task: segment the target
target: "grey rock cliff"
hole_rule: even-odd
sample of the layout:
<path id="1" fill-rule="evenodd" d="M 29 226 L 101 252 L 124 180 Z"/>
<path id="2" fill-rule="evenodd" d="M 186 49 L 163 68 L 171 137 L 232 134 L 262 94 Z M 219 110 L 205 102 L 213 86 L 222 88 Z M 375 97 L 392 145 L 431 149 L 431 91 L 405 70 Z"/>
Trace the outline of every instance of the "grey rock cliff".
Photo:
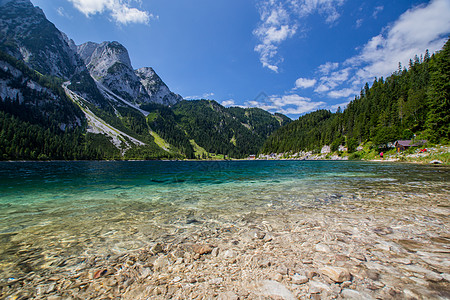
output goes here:
<path id="1" fill-rule="evenodd" d="M 87 42 L 77 47 L 79 56 L 83 59 L 92 77 L 107 88 L 128 101 L 140 105 L 148 103 L 156 103 L 166 105 L 171 105 L 182 100 L 182 97 L 171 92 L 167 86 L 155 72 L 152 68 L 143 68 L 135 71 L 132 66 L 127 49 L 118 42 L 104 42 L 100 44 L 92 42 Z"/>
<path id="2" fill-rule="evenodd" d="M 1 0 L 0 5 L 0 49 L 16 58 L 24 61 L 27 65 L 43 74 L 51 75 L 69 79 L 75 74 L 79 74 L 86 69 L 83 62 L 74 50 L 74 43 L 67 36 L 58 30 L 51 22 L 47 20 L 45 15 L 41 9 L 35 6 L 28 0 Z"/>
<path id="3" fill-rule="evenodd" d="M 181 96 L 170 91 L 168 87 L 161 79 L 151 67 L 146 67 L 138 69 L 134 72 L 139 78 L 143 88 L 145 90 L 152 100 L 152 102 L 159 103 L 165 105 L 172 105 L 178 102 L 183 100 Z"/>

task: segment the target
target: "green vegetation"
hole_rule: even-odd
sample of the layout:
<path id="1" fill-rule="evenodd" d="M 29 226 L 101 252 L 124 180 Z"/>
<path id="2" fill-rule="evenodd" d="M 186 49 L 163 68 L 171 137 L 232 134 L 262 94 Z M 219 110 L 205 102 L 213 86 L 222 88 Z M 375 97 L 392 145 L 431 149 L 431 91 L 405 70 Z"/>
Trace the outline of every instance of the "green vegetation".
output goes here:
<path id="1" fill-rule="evenodd" d="M 276 117 L 263 110 L 255 108 L 248 109 L 238 108 L 226 108 L 214 101 L 206 100 L 198 100 L 194 101 L 181 101 L 170 108 L 165 106 L 154 104 L 149 104 L 141 107 L 150 113 L 147 118 L 148 125 L 162 138 L 177 149 L 188 158 L 221 158 L 225 156 L 236 158 L 242 158 L 252 154 L 256 154 L 268 136 L 275 130 L 291 120 L 282 114 Z"/>
<path id="2" fill-rule="evenodd" d="M 120 157 L 119 150 L 112 145 L 106 136 L 100 135 L 84 134 L 80 127 L 70 131 L 62 131 L 56 128 L 50 128 L 37 124 L 32 124 L 22 120 L 17 117 L 0 110 L 0 160 L 72 160 L 95 159 L 114 159 Z"/>
<path id="3" fill-rule="evenodd" d="M 274 153 L 308 151 L 318 151 L 324 145 L 330 145 L 333 152 L 341 145 L 346 145 L 350 153 L 354 152 L 359 144 L 371 145 L 370 150 L 363 153 L 365 157 L 378 155 L 380 146 L 385 148 L 388 143 L 400 139 L 426 139 L 433 143 L 449 144 L 450 140 L 450 41 L 447 41 L 442 50 L 430 57 L 427 51 L 424 57 L 415 56 L 414 60 L 410 60 L 409 69 L 401 68 L 385 80 L 376 78 L 370 88 L 367 83 L 361 91 L 360 96 L 351 101 L 343 112 L 339 110 L 335 113 L 321 110 L 303 116 L 289 125 L 281 128 L 268 138 L 261 150 L 262 153 Z M 362 155 L 356 154 L 350 157 L 355 158 Z"/>
<path id="4" fill-rule="evenodd" d="M 22 62 L 0 51 L 0 59 L 20 71 L 20 75 L 13 75 L 11 70 L 0 70 L 0 80 L 4 80 L 9 88 L 20 91 L 14 99 L 0 99 L 0 160 L 95 159 L 222 159 L 226 157 L 241 158 L 257 153 L 267 137 L 274 131 L 291 120 L 282 115 L 274 116 L 260 109 L 225 108 L 214 101 L 183 101 L 171 107 L 154 104 L 148 104 L 142 107 L 151 113 L 146 117 L 136 110 L 119 102 L 109 102 L 101 95 L 94 82 L 87 74 L 75 75 L 70 88 L 90 97 L 85 101 L 80 98 L 74 102 L 66 95 L 62 86 L 63 80 L 58 78 L 41 74 L 29 68 Z M 106 135 L 87 133 L 87 121 L 82 110 L 89 111 L 109 125 L 124 133 L 145 143 L 145 146 L 136 146 L 129 140 L 130 149 L 117 149 Z M 46 89 L 33 89 L 29 83 L 35 83 Z"/>

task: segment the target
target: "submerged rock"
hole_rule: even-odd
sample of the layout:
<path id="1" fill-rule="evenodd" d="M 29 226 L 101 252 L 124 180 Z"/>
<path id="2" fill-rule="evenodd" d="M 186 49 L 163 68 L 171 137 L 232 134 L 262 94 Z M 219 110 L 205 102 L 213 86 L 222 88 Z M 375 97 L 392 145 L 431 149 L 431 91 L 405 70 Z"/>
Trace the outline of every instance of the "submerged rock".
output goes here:
<path id="1" fill-rule="evenodd" d="M 213 249 L 211 246 L 207 245 L 202 245 L 196 244 L 192 246 L 193 252 L 201 255 L 211 253 Z"/>

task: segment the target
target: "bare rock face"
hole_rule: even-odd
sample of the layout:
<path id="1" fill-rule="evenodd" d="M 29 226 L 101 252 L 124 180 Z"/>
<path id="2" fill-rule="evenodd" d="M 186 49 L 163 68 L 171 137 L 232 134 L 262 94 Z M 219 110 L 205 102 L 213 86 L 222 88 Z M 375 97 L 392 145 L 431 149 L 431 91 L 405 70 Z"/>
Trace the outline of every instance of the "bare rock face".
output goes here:
<path id="1" fill-rule="evenodd" d="M 150 102 L 155 103 L 166 105 L 172 105 L 178 102 L 183 100 L 181 96 L 170 91 L 168 87 L 161 79 L 152 68 L 148 67 L 144 67 L 134 71 L 138 77 L 142 85 L 143 90 L 148 94 L 150 98 Z"/>
<path id="2" fill-rule="evenodd" d="M 30 68 L 34 69 L 43 74 L 69 79 L 74 75 L 81 73 L 87 69 L 71 45 L 73 42 L 65 34 L 61 32 L 48 20 L 43 12 L 40 8 L 36 7 L 28 0 L 2 0 L 0 3 L 0 49 L 17 59 L 24 61 Z"/>
<path id="3" fill-rule="evenodd" d="M 115 41 L 113 42 L 104 42 L 100 44 L 92 42 L 88 42 L 78 46 L 77 49 L 78 54 L 84 61 L 92 77 L 98 82 L 122 98 L 132 103 L 140 105 L 150 103 L 154 103 L 166 105 L 172 105 L 182 100 L 182 97 L 171 92 L 167 86 L 156 73 L 152 68 L 143 68 L 136 70 L 133 69 L 127 49 L 119 43 Z"/>

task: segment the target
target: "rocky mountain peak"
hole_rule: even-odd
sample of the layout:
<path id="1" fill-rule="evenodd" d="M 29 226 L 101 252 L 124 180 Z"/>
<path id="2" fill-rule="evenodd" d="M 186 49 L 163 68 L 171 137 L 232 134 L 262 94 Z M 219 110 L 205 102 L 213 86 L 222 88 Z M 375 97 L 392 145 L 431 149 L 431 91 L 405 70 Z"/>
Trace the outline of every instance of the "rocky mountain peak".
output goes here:
<path id="1" fill-rule="evenodd" d="M 28 0 L 0 0 L 0 49 L 20 60 L 22 60 L 30 67 L 42 73 L 69 79 L 75 74 L 78 74 L 86 69 L 83 63 L 74 50 L 69 44 L 70 40 L 55 27 L 45 16 L 41 9 L 35 6 Z"/>
<path id="2" fill-rule="evenodd" d="M 23 6 L 34 7 L 30 0 L 0 0 L 0 6 L 4 6 L 10 4 L 10 5 L 19 6 Z"/>
<path id="3" fill-rule="evenodd" d="M 153 68 L 151 67 L 145 67 L 135 70 L 136 73 L 139 77 L 144 78 L 149 78 L 155 76 L 156 74 Z"/>
<path id="4" fill-rule="evenodd" d="M 100 44 L 89 42 L 83 44 L 77 47 L 77 52 L 84 61 L 92 76 L 97 79 L 106 76 L 110 68 L 118 64 L 122 64 L 126 68 L 132 70 L 132 67 L 128 52 L 126 48 L 115 40 L 114 42 L 104 42 Z"/>
<path id="5" fill-rule="evenodd" d="M 104 86 L 121 97 L 137 105 L 148 103 L 157 103 L 167 105 L 172 105 L 182 100 L 182 97 L 171 92 L 167 86 L 156 73 L 153 68 L 149 67 L 142 68 L 138 70 L 133 70 L 127 49 L 118 42 L 105 42 L 101 43 L 87 42 L 77 47 L 77 51 L 79 55 L 84 61 L 92 77 Z"/>
<path id="6" fill-rule="evenodd" d="M 172 105 L 178 102 L 183 100 L 181 96 L 170 91 L 168 87 L 156 73 L 153 68 L 149 67 L 144 67 L 139 69 L 135 70 L 135 74 L 139 77 L 142 87 L 145 91 L 151 98 L 151 102 L 158 103 L 166 105 Z"/>

